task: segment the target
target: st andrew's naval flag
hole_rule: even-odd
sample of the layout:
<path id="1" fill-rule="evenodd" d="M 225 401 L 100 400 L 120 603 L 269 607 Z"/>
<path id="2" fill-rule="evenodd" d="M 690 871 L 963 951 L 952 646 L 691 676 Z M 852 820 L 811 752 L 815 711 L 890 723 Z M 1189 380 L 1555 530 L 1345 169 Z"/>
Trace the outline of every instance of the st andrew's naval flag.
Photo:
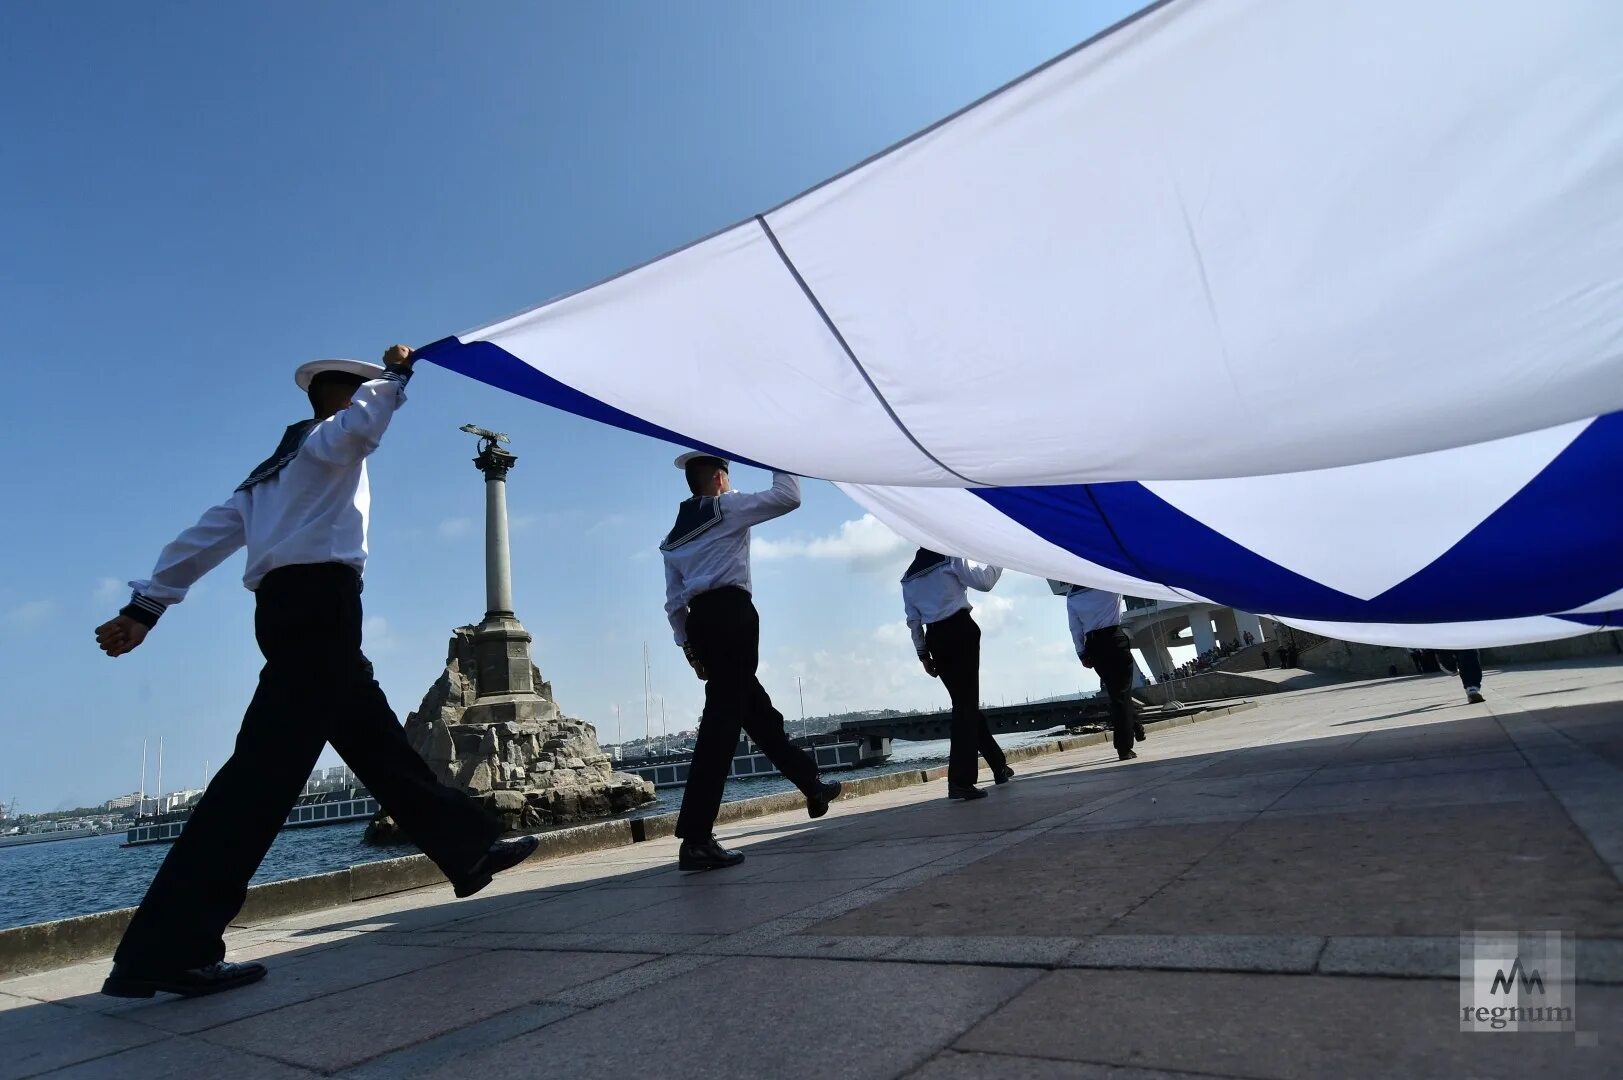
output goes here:
<path id="1" fill-rule="evenodd" d="M 1574 635 L 1623 624 L 1623 9 L 1615 0 L 1359 0 L 1164 0 L 927 130 L 781 206 L 588 289 L 426 348 L 426 358 L 518 395 L 672 442 L 831 481 L 915 543 L 1038 575 L 1155 598 L 1204 598 L 1349 639 L 1417 646 L 1470 647 Z"/>

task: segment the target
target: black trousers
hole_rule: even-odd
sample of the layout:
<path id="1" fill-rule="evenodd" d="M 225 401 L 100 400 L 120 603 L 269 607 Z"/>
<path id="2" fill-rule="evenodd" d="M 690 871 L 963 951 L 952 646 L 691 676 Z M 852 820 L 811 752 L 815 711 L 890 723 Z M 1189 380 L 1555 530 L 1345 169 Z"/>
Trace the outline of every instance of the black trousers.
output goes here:
<path id="1" fill-rule="evenodd" d="M 1134 722 L 1136 718 L 1136 707 L 1131 696 L 1134 669 L 1129 634 L 1119 625 L 1090 631 L 1084 639 L 1084 655 L 1100 679 L 1101 688 L 1106 697 L 1112 724 L 1113 745 L 1118 752 L 1132 750 L 1134 743 Z"/>
<path id="2" fill-rule="evenodd" d="M 817 793 L 820 782 L 814 758 L 791 742 L 785 730 L 784 719 L 757 678 L 759 642 L 759 617 L 748 591 L 730 586 L 704 593 L 690 601 L 687 628 L 689 642 L 707 674 L 704 707 L 675 832 L 676 836 L 701 841 L 712 834 L 741 730 L 748 736 L 786 778 L 808 797 Z"/>
<path id="3" fill-rule="evenodd" d="M 1480 689 L 1482 682 L 1482 673 L 1479 650 L 1460 650 L 1453 653 L 1456 668 L 1464 689 Z"/>
<path id="4" fill-rule="evenodd" d="M 952 703 L 951 739 L 947 779 L 952 785 L 971 786 L 976 782 L 978 771 L 977 754 L 983 757 L 994 772 L 1006 765 L 1006 758 L 996 741 L 980 708 L 979 675 L 981 633 L 968 609 L 963 609 L 948 618 L 925 626 L 926 648 L 949 695 Z"/>
<path id="5" fill-rule="evenodd" d="M 125 933 L 114 960 L 139 970 L 186 969 L 224 958 L 223 932 L 242 906 L 250 880 L 307 781 L 325 743 L 330 742 L 382 806 L 451 879 L 463 878 L 499 835 L 499 829 L 467 795 L 438 783 L 429 767 L 410 746 L 361 650 L 360 577 L 349 567 L 330 563 L 285 567 L 269 573 L 256 591 L 255 636 L 266 661 L 231 757 L 216 774 L 170 850 Z"/>

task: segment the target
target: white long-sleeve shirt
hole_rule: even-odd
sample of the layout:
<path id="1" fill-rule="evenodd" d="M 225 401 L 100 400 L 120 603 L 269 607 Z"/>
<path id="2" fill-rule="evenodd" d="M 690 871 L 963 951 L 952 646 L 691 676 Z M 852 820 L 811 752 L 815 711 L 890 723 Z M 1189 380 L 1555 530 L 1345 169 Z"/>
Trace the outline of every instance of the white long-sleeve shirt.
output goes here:
<path id="1" fill-rule="evenodd" d="M 1066 598 L 1069 625 L 1075 648 L 1079 656 L 1083 653 L 1086 635 L 1092 631 L 1119 625 L 1121 621 L 1123 599 L 1121 594 L 1093 588 L 1080 588 L 1069 593 Z"/>
<path id="2" fill-rule="evenodd" d="M 662 552 L 666 578 L 666 611 L 677 645 L 685 645 L 688 605 L 694 597 L 715 589 L 733 585 L 751 591 L 750 556 L 750 527 L 789 513 L 802 503 L 798 478 L 791 474 L 774 471 L 772 488 L 757 493 L 729 492 L 717 497 L 722 519 L 689 542 Z"/>
<path id="3" fill-rule="evenodd" d="M 928 624 L 941 621 L 962 610 L 971 609 L 967 594 L 968 587 L 988 592 L 1001 577 L 1002 568 L 971 563 L 960 557 L 951 557 L 937 566 L 901 583 L 907 622 L 915 649 L 921 658 L 927 655 L 924 627 Z"/>
<path id="4" fill-rule="evenodd" d="M 193 584 L 240 548 L 248 548 L 243 584 L 252 591 L 269 572 L 282 566 L 334 562 L 365 570 L 370 497 L 365 458 L 376 449 L 396 409 L 404 402 L 406 373 L 392 370 L 356 389 L 349 407 L 314 425 L 291 461 L 276 474 L 244 490 L 238 490 L 165 547 L 148 579 L 129 582 L 135 593 L 131 605 L 154 619 L 168 606 L 182 601 Z"/>

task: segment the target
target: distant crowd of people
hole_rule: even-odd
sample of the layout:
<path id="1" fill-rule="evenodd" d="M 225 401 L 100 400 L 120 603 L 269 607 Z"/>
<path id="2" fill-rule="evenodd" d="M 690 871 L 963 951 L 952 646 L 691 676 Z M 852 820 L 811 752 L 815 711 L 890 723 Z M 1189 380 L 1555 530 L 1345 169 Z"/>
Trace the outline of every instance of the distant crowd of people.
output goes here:
<path id="1" fill-rule="evenodd" d="M 1223 661 L 1244 649 L 1257 644 L 1255 636 L 1247 630 L 1238 637 L 1202 652 L 1193 659 L 1175 667 L 1170 672 L 1156 676 L 1156 683 L 1166 683 L 1212 671 Z M 1277 646 L 1277 657 L 1281 668 L 1296 667 L 1299 650 L 1294 643 L 1282 643 Z M 1264 641 L 1261 657 L 1265 667 L 1272 667 L 1275 656 Z"/>

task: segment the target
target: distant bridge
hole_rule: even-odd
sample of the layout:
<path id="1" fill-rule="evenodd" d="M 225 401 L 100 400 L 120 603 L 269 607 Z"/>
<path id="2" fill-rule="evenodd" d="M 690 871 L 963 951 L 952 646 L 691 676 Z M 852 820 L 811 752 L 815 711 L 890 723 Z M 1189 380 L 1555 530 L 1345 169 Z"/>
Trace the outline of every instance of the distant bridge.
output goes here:
<path id="1" fill-rule="evenodd" d="M 1103 698 L 1089 698 L 983 708 L 984 713 L 993 732 L 998 734 L 1045 730 L 1060 726 L 1077 727 L 1109 722 Z M 843 722 L 838 729 L 842 736 L 869 735 L 907 741 L 924 741 L 950 738 L 950 711 Z"/>
<path id="2" fill-rule="evenodd" d="M 1102 695 L 1092 698 L 1074 699 L 982 708 L 990 728 L 996 734 L 1046 730 L 1063 726 L 1069 728 L 1105 728 L 1109 726 L 1107 706 Z M 837 730 L 842 737 L 873 736 L 903 741 L 923 741 L 949 739 L 951 712 L 943 712 L 898 717 L 866 719 L 842 723 Z M 1145 723 L 1200 711 L 1210 705 L 1147 708 L 1139 703 L 1139 716 Z"/>

